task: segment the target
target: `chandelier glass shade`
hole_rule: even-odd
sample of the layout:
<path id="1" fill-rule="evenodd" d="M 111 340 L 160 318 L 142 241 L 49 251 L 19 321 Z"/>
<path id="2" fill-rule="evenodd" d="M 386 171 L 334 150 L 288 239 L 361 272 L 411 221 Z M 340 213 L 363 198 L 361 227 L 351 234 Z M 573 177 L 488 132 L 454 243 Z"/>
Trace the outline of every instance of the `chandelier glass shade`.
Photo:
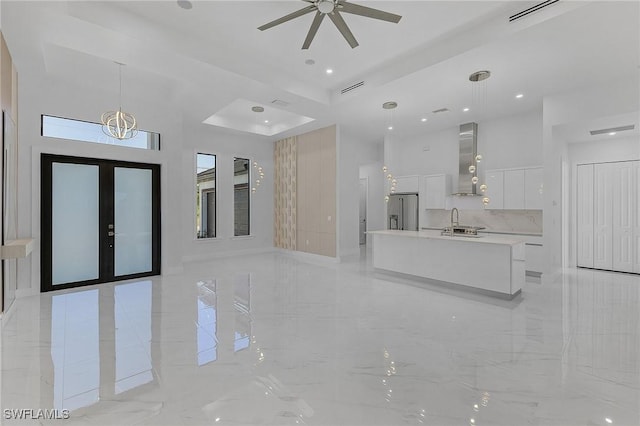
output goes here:
<path id="1" fill-rule="evenodd" d="M 135 137 L 138 132 L 136 119 L 132 114 L 122 111 L 122 64 L 118 62 L 119 68 L 119 101 L 120 99 L 118 111 L 110 111 L 103 113 L 101 117 L 102 129 L 106 135 L 120 140 L 129 139 Z"/>

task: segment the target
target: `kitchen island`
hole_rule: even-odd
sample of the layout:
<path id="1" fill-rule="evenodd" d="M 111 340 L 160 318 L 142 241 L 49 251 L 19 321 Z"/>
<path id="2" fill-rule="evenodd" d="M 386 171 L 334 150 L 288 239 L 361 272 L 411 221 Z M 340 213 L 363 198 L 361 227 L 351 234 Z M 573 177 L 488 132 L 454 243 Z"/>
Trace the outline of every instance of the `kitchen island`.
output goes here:
<path id="1" fill-rule="evenodd" d="M 525 280 L 525 243 L 521 239 L 505 236 L 486 235 L 474 237 L 440 235 L 440 231 L 431 230 L 415 231 L 384 230 L 367 232 L 373 235 L 373 264 L 374 268 L 480 289 L 491 295 L 511 299 L 519 294 Z"/>

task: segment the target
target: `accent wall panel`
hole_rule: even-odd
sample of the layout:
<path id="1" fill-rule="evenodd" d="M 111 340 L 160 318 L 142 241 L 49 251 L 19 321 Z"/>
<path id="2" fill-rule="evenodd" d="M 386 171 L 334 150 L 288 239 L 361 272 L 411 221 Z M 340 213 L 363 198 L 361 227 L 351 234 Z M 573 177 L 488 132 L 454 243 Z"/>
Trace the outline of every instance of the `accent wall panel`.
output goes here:
<path id="1" fill-rule="evenodd" d="M 336 227 L 335 223 L 336 213 L 336 127 L 332 126 L 297 136 L 297 173 L 298 183 L 297 190 L 298 194 L 297 217 L 297 250 L 331 257 L 335 257 L 337 252 L 336 245 Z"/>
<path id="2" fill-rule="evenodd" d="M 292 250 L 296 250 L 297 230 L 297 147 L 296 136 L 282 140 L 276 141 L 274 151 L 274 211 L 274 246 L 280 248 Z"/>

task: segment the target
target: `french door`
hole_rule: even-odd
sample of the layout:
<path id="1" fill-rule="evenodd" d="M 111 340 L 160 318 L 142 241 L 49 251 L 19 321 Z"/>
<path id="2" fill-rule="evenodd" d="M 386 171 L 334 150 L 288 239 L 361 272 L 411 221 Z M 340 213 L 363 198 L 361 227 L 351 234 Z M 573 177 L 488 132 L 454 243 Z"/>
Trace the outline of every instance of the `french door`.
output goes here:
<path id="1" fill-rule="evenodd" d="M 42 236 L 41 259 L 41 288 L 43 292 L 60 289 L 160 274 L 160 165 L 41 154 L 41 224 Z"/>

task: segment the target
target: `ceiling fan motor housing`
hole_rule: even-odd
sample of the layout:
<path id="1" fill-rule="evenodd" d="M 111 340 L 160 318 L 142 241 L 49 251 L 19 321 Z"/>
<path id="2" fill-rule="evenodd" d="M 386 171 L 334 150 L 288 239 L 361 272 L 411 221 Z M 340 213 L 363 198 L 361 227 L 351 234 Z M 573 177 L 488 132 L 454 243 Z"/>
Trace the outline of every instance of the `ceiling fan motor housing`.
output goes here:
<path id="1" fill-rule="evenodd" d="M 333 0 L 319 0 L 316 4 L 317 8 L 320 13 L 327 14 L 333 12 L 335 8 L 336 4 Z"/>

